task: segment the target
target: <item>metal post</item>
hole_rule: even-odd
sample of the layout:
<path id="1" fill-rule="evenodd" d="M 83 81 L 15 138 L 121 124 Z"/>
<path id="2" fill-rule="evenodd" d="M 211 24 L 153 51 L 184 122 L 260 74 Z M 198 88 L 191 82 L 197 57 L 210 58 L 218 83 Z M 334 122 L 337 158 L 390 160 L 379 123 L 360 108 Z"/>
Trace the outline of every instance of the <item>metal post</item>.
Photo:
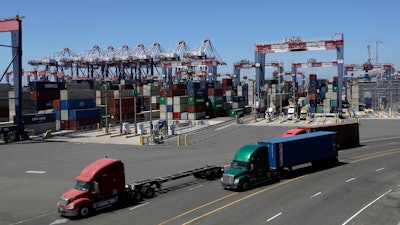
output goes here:
<path id="1" fill-rule="evenodd" d="M 106 122 L 105 132 L 107 135 L 108 131 L 108 100 L 107 91 L 108 93 L 107 88 L 107 84 L 105 87 L 105 99 L 106 105 L 105 112 L 106 116 L 105 114 Z"/>
<path id="2" fill-rule="evenodd" d="M 120 114 L 119 112 L 120 117 L 119 122 L 120 120 L 120 134 L 122 134 L 122 88 L 120 83 L 119 86 L 119 106 Z"/>
<path id="3" fill-rule="evenodd" d="M 134 131 L 136 136 L 137 132 L 137 114 L 136 116 L 137 112 L 137 89 L 136 82 L 135 80 L 134 89 Z"/>

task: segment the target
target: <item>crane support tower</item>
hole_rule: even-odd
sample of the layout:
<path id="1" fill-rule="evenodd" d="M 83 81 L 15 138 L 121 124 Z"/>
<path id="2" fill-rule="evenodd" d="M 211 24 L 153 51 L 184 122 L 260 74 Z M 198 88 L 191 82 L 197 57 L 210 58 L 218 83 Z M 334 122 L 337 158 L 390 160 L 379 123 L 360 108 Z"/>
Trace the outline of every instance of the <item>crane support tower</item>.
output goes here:
<path id="1" fill-rule="evenodd" d="M 344 41 L 343 34 L 340 34 L 342 38 L 338 39 L 323 40 L 309 41 L 304 41 L 299 37 L 294 37 L 286 38 L 284 42 L 276 43 L 271 43 L 263 44 L 255 43 L 255 55 L 256 77 L 256 90 L 259 96 L 261 88 L 265 82 L 265 55 L 270 54 L 282 52 L 295 52 L 302 51 L 325 50 L 337 50 L 337 61 L 339 84 L 339 88 L 338 93 L 341 99 L 342 94 L 343 82 L 343 78 L 344 70 L 343 72 L 344 54 Z M 339 106 L 340 114 L 342 111 L 342 101 L 339 101 Z"/>
<path id="2" fill-rule="evenodd" d="M 0 32 L 11 32 L 11 46 L 5 46 L 12 48 L 12 53 L 13 57 L 12 59 L 13 69 L 14 77 L 13 75 L 14 82 L 15 104 L 15 108 L 16 114 L 15 118 L 14 125 L 0 126 L 0 134 L 2 134 L 4 141 L 7 142 L 11 139 L 18 141 L 22 139 L 26 139 L 29 137 L 25 131 L 24 126 L 22 119 L 22 17 L 18 15 L 16 17 L 10 18 L 0 19 Z M 5 71 L 2 77 L 6 74 L 7 71 Z"/>

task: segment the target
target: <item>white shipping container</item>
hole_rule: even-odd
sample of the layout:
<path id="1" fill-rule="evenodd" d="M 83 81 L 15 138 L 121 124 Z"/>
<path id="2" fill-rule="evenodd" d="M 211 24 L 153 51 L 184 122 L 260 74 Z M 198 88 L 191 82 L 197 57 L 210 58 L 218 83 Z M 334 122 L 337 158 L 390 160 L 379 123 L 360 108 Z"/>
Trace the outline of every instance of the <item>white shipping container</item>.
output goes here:
<path id="1" fill-rule="evenodd" d="M 206 116 L 206 112 L 197 112 L 195 113 L 188 113 L 188 120 L 195 120 L 204 119 Z"/>
<path id="2" fill-rule="evenodd" d="M 60 119 L 63 120 L 69 120 L 69 110 L 60 110 Z"/>
<path id="3" fill-rule="evenodd" d="M 85 89 L 81 90 L 60 90 L 60 100 L 76 100 L 91 99 L 95 99 L 96 94 L 94 90 L 90 89 L 86 90 Z"/>
<path id="4" fill-rule="evenodd" d="M 21 96 L 22 101 L 27 100 L 25 101 L 30 101 L 30 92 L 29 90 L 27 91 L 22 91 Z M 15 92 L 13 91 L 9 91 L 8 94 L 8 98 L 11 99 L 15 99 Z"/>
<path id="5" fill-rule="evenodd" d="M 119 96 L 124 97 L 134 97 L 133 92 L 131 89 L 126 89 L 128 90 L 121 90 L 121 94 L 120 95 L 120 90 L 115 90 L 113 91 L 113 95 L 114 99 L 118 99 L 121 97 Z"/>
<path id="6" fill-rule="evenodd" d="M 182 104 L 187 104 L 188 102 L 188 96 L 174 96 L 173 99 L 173 104 L 179 104 L 177 105 Z"/>
<path id="7" fill-rule="evenodd" d="M 163 104 L 160 104 L 160 111 L 161 113 L 165 113 L 167 110 L 167 106 Z"/>
<path id="8" fill-rule="evenodd" d="M 231 91 L 226 91 L 225 94 L 228 98 L 229 95 L 230 97 L 233 96 L 234 96 L 234 91 L 230 90 Z"/>
<path id="9" fill-rule="evenodd" d="M 172 97 L 167 97 L 167 105 L 173 105 L 174 104 L 174 100 L 173 102 L 174 98 Z"/>
<path id="10" fill-rule="evenodd" d="M 372 98 L 372 93 L 370 92 L 364 92 L 364 98 Z"/>
<path id="11" fill-rule="evenodd" d="M 188 112 L 181 112 L 181 120 L 188 120 Z"/>
<path id="12" fill-rule="evenodd" d="M 232 102 L 232 109 L 236 109 L 239 108 L 239 103 L 237 102 Z"/>
<path id="13" fill-rule="evenodd" d="M 169 120 L 173 120 L 173 112 L 167 112 L 167 119 Z"/>
<path id="14" fill-rule="evenodd" d="M 188 105 L 186 104 L 179 104 L 181 105 L 174 104 L 173 107 L 173 112 L 181 112 L 188 111 Z"/>
<path id="15" fill-rule="evenodd" d="M 152 96 L 151 99 L 151 103 L 160 103 L 160 96 Z"/>

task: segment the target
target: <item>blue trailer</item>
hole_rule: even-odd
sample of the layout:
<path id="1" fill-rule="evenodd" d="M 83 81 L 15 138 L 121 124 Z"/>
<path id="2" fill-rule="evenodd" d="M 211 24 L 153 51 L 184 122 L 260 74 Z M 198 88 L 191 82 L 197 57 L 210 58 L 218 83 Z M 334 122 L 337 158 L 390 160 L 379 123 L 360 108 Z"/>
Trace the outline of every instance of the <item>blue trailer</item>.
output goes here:
<path id="1" fill-rule="evenodd" d="M 272 180 L 279 180 L 287 171 L 291 171 L 292 167 L 307 163 L 311 163 L 315 166 L 324 166 L 336 164 L 337 160 L 338 152 L 336 132 L 322 131 L 309 133 L 289 137 L 268 139 L 260 142 L 256 145 L 246 145 L 240 148 L 236 153 L 229 169 L 226 170 L 221 178 L 222 186 L 227 189 L 238 190 L 246 190 L 255 185 Z"/>
<path id="2" fill-rule="evenodd" d="M 318 165 L 330 162 L 337 162 L 338 151 L 337 140 L 337 136 L 336 132 L 322 131 L 312 133 L 296 135 L 297 136 L 273 138 L 258 143 L 268 147 L 269 165 L 271 168 L 278 169 L 286 168 L 290 170 L 294 166 L 307 163 L 311 163 L 314 165 Z"/>

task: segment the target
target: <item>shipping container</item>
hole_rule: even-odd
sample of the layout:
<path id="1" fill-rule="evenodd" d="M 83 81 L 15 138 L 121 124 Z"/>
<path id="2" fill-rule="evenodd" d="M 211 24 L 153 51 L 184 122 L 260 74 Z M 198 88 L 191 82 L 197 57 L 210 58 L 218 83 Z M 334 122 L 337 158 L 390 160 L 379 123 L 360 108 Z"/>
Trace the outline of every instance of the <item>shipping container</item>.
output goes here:
<path id="1" fill-rule="evenodd" d="M 60 106 L 61 110 L 76 109 L 94 108 L 96 105 L 95 99 L 82 99 L 80 100 L 61 100 L 60 102 Z M 53 108 L 55 107 L 54 104 L 54 100 L 53 103 Z"/>
<path id="2" fill-rule="evenodd" d="M 88 119 L 101 118 L 101 108 L 91 108 L 87 109 L 77 109 L 69 110 L 69 120 L 83 120 Z"/>

